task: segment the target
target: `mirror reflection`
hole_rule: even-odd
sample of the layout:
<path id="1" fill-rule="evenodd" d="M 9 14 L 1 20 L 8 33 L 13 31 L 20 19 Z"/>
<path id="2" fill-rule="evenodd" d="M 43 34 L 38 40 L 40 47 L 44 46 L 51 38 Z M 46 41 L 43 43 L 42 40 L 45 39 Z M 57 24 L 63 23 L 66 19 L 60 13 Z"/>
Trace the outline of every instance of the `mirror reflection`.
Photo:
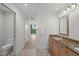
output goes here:
<path id="1" fill-rule="evenodd" d="M 60 18 L 59 19 L 59 34 L 63 35 L 67 35 L 68 37 L 69 33 L 69 25 L 68 20 L 68 16 L 64 16 Z"/>

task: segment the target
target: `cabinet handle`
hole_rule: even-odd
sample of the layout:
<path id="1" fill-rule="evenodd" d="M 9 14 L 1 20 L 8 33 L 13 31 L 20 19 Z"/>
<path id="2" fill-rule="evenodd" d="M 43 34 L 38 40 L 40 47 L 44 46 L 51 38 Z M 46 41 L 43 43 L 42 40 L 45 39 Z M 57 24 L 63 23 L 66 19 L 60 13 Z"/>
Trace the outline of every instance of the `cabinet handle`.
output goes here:
<path id="1" fill-rule="evenodd" d="M 58 43 L 56 46 L 57 47 L 59 47 Z"/>
<path id="2" fill-rule="evenodd" d="M 61 48 L 63 48 L 62 46 Z"/>

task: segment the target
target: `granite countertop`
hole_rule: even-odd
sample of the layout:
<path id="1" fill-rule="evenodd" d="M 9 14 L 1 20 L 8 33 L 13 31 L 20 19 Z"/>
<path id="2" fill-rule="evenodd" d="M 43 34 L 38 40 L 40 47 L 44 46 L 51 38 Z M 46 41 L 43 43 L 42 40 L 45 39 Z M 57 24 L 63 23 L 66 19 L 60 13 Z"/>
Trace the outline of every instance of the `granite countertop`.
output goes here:
<path id="1" fill-rule="evenodd" d="M 77 41 L 66 38 L 63 37 L 62 40 L 58 35 L 56 36 L 49 35 L 52 36 L 50 37 L 54 39 L 61 44 L 68 48 L 72 50 L 79 55 L 79 50 L 76 50 L 75 47 L 79 48 L 79 42 Z"/>

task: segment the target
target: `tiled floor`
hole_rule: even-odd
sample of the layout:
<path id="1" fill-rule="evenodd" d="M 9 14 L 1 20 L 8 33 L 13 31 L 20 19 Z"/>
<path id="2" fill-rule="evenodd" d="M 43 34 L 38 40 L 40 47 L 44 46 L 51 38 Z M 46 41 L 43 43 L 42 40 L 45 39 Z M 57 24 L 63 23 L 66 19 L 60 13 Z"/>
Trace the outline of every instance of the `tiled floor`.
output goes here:
<path id="1" fill-rule="evenodd" d="M 48 50 L 46 49 L 36 49 L 36 55 L 39 56 L 50 56 Z"/>
<path id="2" fill-rule="evenodd" d="M 41 48 L 43 49 L 37 49 L 36 46 L 36 38 L 35 37 L 31 37 L 30 41 L 28 41 L 25 45 L 25 46 L 22 50 L 20 54 L 22 56 L 49 56 L 50 55 L 47 49 Z"/>

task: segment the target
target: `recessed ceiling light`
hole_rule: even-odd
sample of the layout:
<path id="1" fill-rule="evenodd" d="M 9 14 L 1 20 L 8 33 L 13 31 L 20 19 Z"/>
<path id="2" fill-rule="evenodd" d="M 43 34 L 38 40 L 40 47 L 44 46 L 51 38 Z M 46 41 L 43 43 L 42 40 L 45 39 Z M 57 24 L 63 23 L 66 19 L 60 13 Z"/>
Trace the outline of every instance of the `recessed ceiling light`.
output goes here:
<path id="1" fill-rule="evenodd" d="M 57 7 L 56 10 L 58 9 Z"/>
<path id="2" fill-rule="evenodd" d="M 27 6 L 26 2 L 24 5 L 25 6 Z"/>

